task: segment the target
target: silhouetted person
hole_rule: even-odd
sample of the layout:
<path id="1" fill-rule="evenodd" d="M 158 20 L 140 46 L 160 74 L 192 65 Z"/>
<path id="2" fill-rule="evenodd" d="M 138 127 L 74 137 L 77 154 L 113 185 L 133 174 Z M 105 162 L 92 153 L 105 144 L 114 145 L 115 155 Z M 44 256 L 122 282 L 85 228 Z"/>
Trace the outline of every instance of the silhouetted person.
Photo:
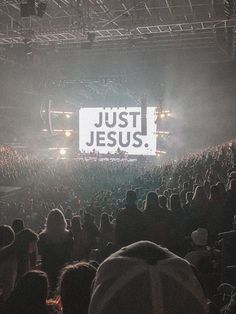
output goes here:
<path id="1" fill-rule="evenodd" d="M 137 196 L 135 191 L 129 190 L 126 195 L 126 203 L 125 208 L 121 210 L 118 214 L 116 221 L 115 236 L 115 242 L 118 247 L 121 247 L 135 242 L 146 238 L 146 231 L 144 217 L 142 212 L 138 210 L 137 205 Z"/>
<path id="2" fill-rule="evenodd" d="M 212 244 L 217 240 L 218 234 L 224 230 L 222 226 L 222 222 L 224 221 L 224 201 L 222 201 L 222 199 L 220 191 L 220 187 L 216 185 L 212 185 L 210 189 L 209 208 L 209 218 L 208 225 L 209 239 L 209 243 Z"/>
<path id="3" fill-rule="evenodd" d="M 209 201 L 207 197 L 206 193 L 203 187 L 204 186 L 197 186 L 194 193 L 191 203 L 190 208 L 190 213 L 192 217 L 193 223 L 193 228 L 202 227 L 204 228 L 208 226 L 207 225 L 209 217 Z"/>
<path id="4" fill-rule="evenodd" d="M 96 269 L 89 263 L 82 262 L 73 265 L 69 265 L 64 268 L 61 275 L 59 282 L 59 292 L 62 306 L 63 310 L 63 314 L 87 314 L 90 301 L 90 296 L 92 283 L 96 274 Z"/>
<path id="5" fill-rule="evenodd" d="M 49 314 L 46 303 L 48 294 L 48 281 L 47 276 L 44 272 L 38 271 L 30 271 L 23 276 L 19 281 L 3 308 L 2 314 Z"/>
<path id="6" fill-rule="evenodd" d="M 65 218 L 62 212 L 58 209 L 54 209 L 49 212 L 47 219 L 46 226 L 44 231 L 40 233 L 39 238 L 38 245 L 39 253 L 42 259 L 42 270 L 46 272 L 48 276 L 51 290 L 54 291 L 57 285 L 57 279 L 60 271 L 65 264 L 70 261 L 71 257 L 71 253 L 73 244 L 73 240 L 70 232 L 66 228 L 67 226 Z"/>
<path id="7" fill-rule="evenodd" d="M 193 197 L 193 193 L 191 192 L 187 192 L 186 195 L 185 205 L 184 203 L 183 208 L 185 212 L 185 213 L 189 215 L 190 214 L 190 210 L 191 202 Z"/>
<path id="8" fill-rule="evenodd" d="M 6 225 L 0 225 L 0 249 L 10 244 L 14 241 L 15 237 L 15 235 L 14 231 L 10 226 Z"/>
<path id="9" fill-rule="evenodd" d="M 181 205 L 179 195 L 175 193 L 171 195 L 170 200 L 170 211 L 171 227 L 172 239 L 172 243 L 171 247 L 174 252 L 178 254 L 182 254 L 184 248 L 183 246 L 185 233 L 186 231 L 186 216 L 184 211 Z"/>
<path id="10" fill-rule="evenodd" d="M 186 195 L 189 190 L 189 186 L 188 182 L 184 182 L 183 187 L 183 188 L 180 193 L 180 200 L 182 205 L 184 205 L 186 201 Z"/>
<path id="11" fill-rule="evenodd" d="M 85 246 L 85 240 L 84 231 L 81 225 L 81 223 L 80 216 L 74 216 L 71 221 L 71 231 L 73 235 L 74 241 L 73 240 L 73 245 L 71 257 L 73 261 L 78 261 L 86 257 Z"/>
<path id="12" fill-rule="evenodd" d="M 108 214 L 104 212 L 101 216 L 99 232 L 99 246 L 101 250 L 104 250 L 107 244 L 110 243 L 114 242 L 114 230 L 113 225 L 110 221 L 109 215 Z"/>
<path id="13" fill-rule="evenodd" d="M 84 219 L 83 230 L 85 242 L 85 246 L 86 256 L 88 257 L 92 249 L 97 249 L 97 239 L 99 235 L 99 232 L 97 227 L 94 221 L 94 216 L 89 214 L 90 213 L 85 213 Z"/>
<path id="14" fill-rule="evenodd" d="M 21 277 L 25 273 L 31 270 L 36 267 L 35 258 L 32 262 L 32 255 L 36 257 L 37 251 L 37 244 L 38 236 L 33 231 L 29 229 L 25 229 L 19 232 L 15 237 L 14 241 L 11 240 L 14 235 L 12 228 L 12 233 L 10 241 L 11 241 L 8 245 L 1 248 L 0 251 L 0 283 L 2 287 L 2 297 L 4 301 L 14 288 L 15 284 Z"/>
<path id="15" fill-rule="evenodd" d="M 13 220 L 12 224 L 12 228 L 16 234 L 21 231 L 25 228 L 24 223 L 24 221 L 22 219 L 18 218 L 17 218 Z"/>
<path id="16" fill-rule="evenodd" d="M 168 211 L 168 200 L 166 196 L 164 195 L 160 195 L 159 198 L 159 206 L 166 211 Z"/>
<path id="17" fill-rule="evenodd" d="M 143 213 L 145 218 L 146 228 L 146 236 L 147 240 L 154 242 L 157 244 L 162 244 L 160 245 L 167 246 L 168 244 L 168 235 L 170 226 L 169 223 L 169 211 L 159 206 L 159 201 L 157 193 L 153 192 L 149 192 L 147 195 L 145 203 L 145 209 Z"/>

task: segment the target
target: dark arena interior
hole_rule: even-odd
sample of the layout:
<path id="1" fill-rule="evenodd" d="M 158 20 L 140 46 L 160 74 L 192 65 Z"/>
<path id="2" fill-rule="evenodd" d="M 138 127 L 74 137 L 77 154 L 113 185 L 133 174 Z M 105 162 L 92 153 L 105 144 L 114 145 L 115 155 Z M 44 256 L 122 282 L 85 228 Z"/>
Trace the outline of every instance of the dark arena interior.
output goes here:
<path id="1" fill-rule="evenodd" d="M 0 314 L 236 314 L 236 60 L 236 0 L 0 0 Z"/>

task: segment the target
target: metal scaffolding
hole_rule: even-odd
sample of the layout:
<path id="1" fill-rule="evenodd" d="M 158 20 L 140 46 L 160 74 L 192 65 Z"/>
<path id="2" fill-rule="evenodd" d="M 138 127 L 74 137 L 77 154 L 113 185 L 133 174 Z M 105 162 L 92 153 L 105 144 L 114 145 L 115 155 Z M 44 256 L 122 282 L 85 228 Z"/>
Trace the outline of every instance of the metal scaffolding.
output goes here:
<path id="1" fill-rule="evenodd" d="M 207 0 L 145 0 L 147 1 L 130 0 L 48 0 L 46 12 L 42 18 L 34 16 L 28 17 L 20 17 L 19 0 L 2 0 L 0 3 L 0 45 L 22 43 L 25 37 L 29 35 L 29 31 L 33 42 L 39 43 L 58 42 L 77 42 L 86 41 L 88 32 L 95 32 L 97 41 L 118 40 L 133 37 L 140 37 L 149 35 L 174 34 L 179 32 L 186 33 L 193 33 L 203 31 L 213 31 L 218 28 L 235 27 L 236 19 L 233 17 L 228 21 L 224 15 L 224 11 L 223 0 L 217 0 L 213 1 Z"/>

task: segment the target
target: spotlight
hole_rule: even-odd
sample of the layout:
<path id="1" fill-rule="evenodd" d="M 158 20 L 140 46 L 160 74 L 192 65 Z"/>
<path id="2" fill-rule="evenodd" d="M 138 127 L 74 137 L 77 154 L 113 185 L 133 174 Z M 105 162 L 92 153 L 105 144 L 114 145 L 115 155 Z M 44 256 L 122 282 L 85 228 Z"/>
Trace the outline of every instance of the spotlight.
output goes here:
<path id="1" fill-rule="evenodd" d="M 159 150 L 157 151 L 156 152 L 157 157 L 159 154 L 160 156 L 166 154 L 168 152 Z"/>
<path id="2" fill-rule="evenodd" d="M 60 152 L 60 155 L 64 156 L 66 154 L 66 150 L 63 148 L 61 148 L 59 152 Z"/>
<path id="3" fill-rule="evenodd" d="M 165 114 L 163 113 L 161 113 L 160 116 L 162 119 L 165 118 Z"/>
<path id="4" fill-rule="evenodd" d="M 72 116 L 70 114 L 66 114 L 66 118 L 70 119 L 69 118 Z"/>
<path id="5" fill-rule="evenodd" d="M 158 152 L 157 157 L 160 157 L 160 154 Z"/>
<path id="6" fill-rule="evenodd" d="M 65 134 L 66 137 L 70 137 L 71 135 L 71 131 L 66 131 Z"/>

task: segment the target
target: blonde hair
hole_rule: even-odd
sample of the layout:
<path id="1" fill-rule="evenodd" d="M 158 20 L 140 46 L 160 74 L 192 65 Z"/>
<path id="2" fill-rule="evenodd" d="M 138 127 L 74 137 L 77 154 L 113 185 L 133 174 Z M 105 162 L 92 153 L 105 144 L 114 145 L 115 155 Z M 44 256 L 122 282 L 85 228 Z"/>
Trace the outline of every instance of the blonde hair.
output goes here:
<path id="1" fill-rule="evenodd" d="M 45 231 L 51 233 L 51 232 L 55 233 L 54 232 L 58 233 L 63 232 L 65 231 L 67 227 L 67 223 L 64 215 L 62 211 L 58 209 L 52 209 L 49 213 L 47 217 Z"/>

